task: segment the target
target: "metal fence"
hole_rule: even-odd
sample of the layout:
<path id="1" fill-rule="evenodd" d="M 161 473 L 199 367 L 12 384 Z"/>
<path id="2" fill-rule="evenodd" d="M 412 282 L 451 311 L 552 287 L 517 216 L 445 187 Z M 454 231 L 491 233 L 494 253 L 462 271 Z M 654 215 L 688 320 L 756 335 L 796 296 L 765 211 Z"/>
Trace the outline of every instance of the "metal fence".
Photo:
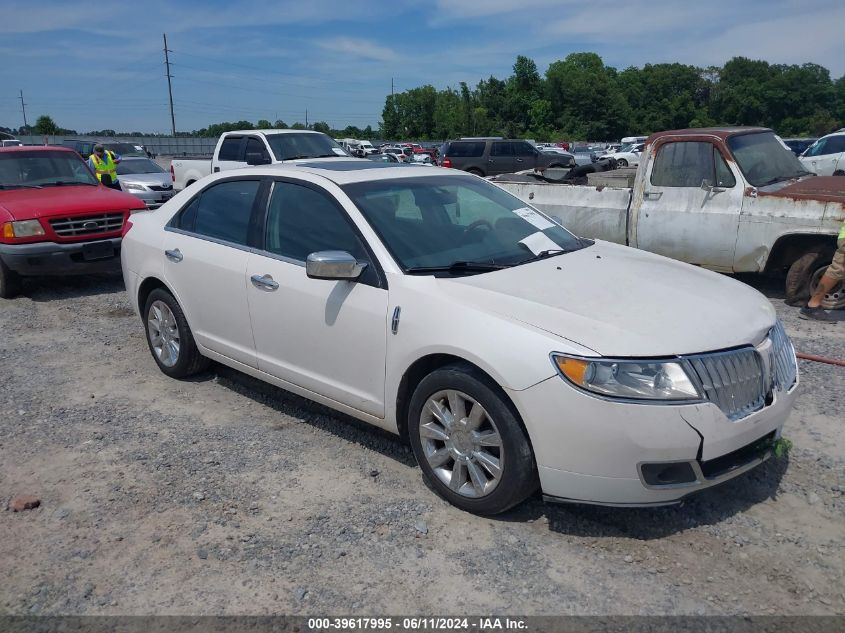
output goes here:
<path id="1" fill-rule="evenodd" d="M 217 142 L 217 138 L 201 137 L 175 137 L 153 136 L 131 137 L 108 137 L 80 135 L 70 136 L 54 136 L 24 135 L 18 138 L 25 143 L 40 145 L 61 145 L 65 139 L 77 139 L 103 142 L 105 144 L 120 142 L 142 145 L 149 151 L 156 155 L 169 156 L 187 156 L 208 155 L 212 154 Z"/>

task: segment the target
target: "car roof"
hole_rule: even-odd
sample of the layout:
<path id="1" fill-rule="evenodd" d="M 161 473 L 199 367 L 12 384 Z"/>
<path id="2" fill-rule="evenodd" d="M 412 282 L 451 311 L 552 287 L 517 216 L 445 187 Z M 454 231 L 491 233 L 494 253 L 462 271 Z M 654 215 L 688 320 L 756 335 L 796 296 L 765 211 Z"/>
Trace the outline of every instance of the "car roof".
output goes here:
<path id="1" fill-rule="evenodd" d="M 772 132 L 770 128 L 751 126 L 732 126 L 729 127 L 694 128 L 664 131 L 655 133 L 649 136 L 645 142 L 650 145 L 655 139 L 669 136 L 676 137 L 682 137 L 687 136 L 691 137 L 714 136 L 724 140 L 730 137 L 738 135 L 751 133 Z"/>
<path id="2" fill-rule="evenodd" d="M 283 129 L 279 129 L 272 128 L 268 129 L 237 130 L 234 130 L 224 133 L 232 135 L 237 134 L 243 135 L 259 133 L 266 135 L 301 133 L 308 134 L 325 135 L 321 132 L 313 130 Z"/>
<path id="3" fill-rule="evenodd" d="M 462 177 L 473 177 L 466 172 L 420 164 L 416 165 L 404 163 L 387 163 L 374 161 L 367 159 L 327 160 L 302 161 L 295 163 L 284 163 L 261 167 L 249 171 L 249 175 L 272 176 L 292 175 L 302 173 L 318 176 L 339 185 L 365 181 L 398 179 L 411 177 L 416 178 L 431 176 Z M 220 174 L 233 175 L 231 171 Z"/>
<path id="4" fill-rule="evenodd" d="M 78 156 L 77 152 L 70 148 L 59 146 L 25 146 L 13 146 L 0 148 L 0 151 L 5 153 L 14 152 L 30 152 L 34 151 L 39 152 L 47 152 L 51 151 L 67 153 Z"/>

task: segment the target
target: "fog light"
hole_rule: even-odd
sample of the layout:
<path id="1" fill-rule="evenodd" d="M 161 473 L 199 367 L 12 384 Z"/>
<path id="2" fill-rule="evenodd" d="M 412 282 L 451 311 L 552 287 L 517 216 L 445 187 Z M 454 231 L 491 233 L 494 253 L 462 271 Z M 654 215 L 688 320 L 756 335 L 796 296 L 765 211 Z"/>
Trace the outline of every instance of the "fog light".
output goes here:
<path id="1" fill-rule="evenodd" d="M 692 483 L 696 481 L 696 476 L 689 462 L 676 462 L 672 463 L 664 463 L 642 464 L 641 469 L 642 477 L 646 484 L 653 486 L 659 486 Z"/>

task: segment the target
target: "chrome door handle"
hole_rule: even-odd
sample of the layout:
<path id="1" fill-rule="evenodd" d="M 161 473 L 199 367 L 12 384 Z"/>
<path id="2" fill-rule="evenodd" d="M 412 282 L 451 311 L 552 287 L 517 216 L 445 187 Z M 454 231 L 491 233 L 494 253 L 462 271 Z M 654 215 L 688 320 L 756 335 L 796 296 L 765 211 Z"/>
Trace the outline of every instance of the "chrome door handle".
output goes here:
<path id="1" fill-rule="evenodd" d="M 171 250 L 165 250 L 165 256 L 171 261 L 177 263 L 183 261 L 183 255 L 178 248 Z"/>
<path id="2" fill-rule="evenodd" d="M 276 283 L 268 273 L 264 275 L 255 275 L 251 276 L 251 282 L 255 287 L 265 291 L 276 291 L 279 287 L 278 281 Z"/>
<path id="3" fill-rule="evenodd" d="M 662 196 L 663 192 L 652 192 L 644 191 L 643 196 L 644 199 L 658 199 Z"/>

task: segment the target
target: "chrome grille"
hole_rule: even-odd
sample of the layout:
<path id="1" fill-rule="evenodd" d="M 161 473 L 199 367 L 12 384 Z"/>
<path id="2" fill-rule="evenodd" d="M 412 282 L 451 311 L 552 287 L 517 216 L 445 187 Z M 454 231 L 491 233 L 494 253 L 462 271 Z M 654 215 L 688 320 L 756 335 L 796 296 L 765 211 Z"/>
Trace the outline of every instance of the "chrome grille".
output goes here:
<path id="1" fill-rule="evenodd" d="M 772 343 L 771 353 L 775 387 L 782 390 L 789 390 L 795 383 L 797 379 L 797 363 L 794 348 L 783 327 L 782 323 L 778 320 L 770 332 L 769 337 Z"/>
<path id="2" fill-rule="evenodd" d="M 172 190 L 172 185 L 148 185 L 150 190 L 155 191 L 168 191 Z"/>
<path id="3" fill-rule="evenodd" d="M 716 404 L 729 419 L 737 420 L 763 408 L 766 398 L 765 372 L 760 354 L 754 348 L 744 348 L 725 352 L 686 357 L 698 378 L 708 400 Z"/>
<path id="4" fill-rule="evenodd" d="M 67 218 L 58 218 L 50 220 L 50 224 L 57 235 L 64 237 L 70 237 L 103 233 L 111 232 L 120 230 L 123 225 L 124 218 L 121 212 L 96 215 Z"/>

